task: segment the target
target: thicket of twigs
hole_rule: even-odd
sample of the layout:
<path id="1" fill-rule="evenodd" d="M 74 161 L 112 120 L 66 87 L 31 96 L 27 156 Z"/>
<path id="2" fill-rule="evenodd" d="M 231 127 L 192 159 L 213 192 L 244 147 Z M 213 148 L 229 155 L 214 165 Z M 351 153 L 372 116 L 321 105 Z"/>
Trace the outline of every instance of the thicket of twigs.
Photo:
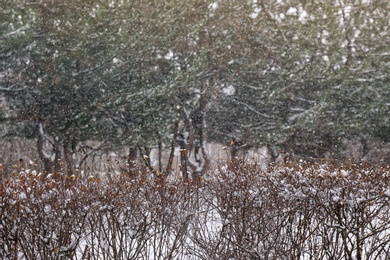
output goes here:
<path id="1" fill-rule="evenodd" d="M 39 175 L 34 171 L 24 171 L 2 180 L 0 184 L 0 259 L 309 259 L 386 259 L 390 257 L 390 169 L 365 165 L 347 165 L 294 163 L 275 168 L 269 167 L 265 172 L 257 165 L 248 162 L 223 165 L 217 171 L 211 172 L 195 183 L 184 183 L 180 178 L 160 179 L 146 172 L 135 177 L 123 174 L 104 179 L 96 177 L 85 179 L 63 177 L 59 174 L 48 176 Z"/>

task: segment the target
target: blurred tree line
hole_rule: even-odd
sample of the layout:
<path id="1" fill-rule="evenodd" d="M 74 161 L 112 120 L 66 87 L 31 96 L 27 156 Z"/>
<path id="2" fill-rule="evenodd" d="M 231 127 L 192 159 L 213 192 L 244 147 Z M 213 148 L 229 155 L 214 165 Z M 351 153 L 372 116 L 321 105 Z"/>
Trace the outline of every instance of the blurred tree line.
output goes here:
<path id="1" fill-rule="evenodd" d="M 19 136 L 37 139 L 37 152 L 44 163 L 47 171 L 58 171 L 61 166 L 58 160 L 62 159 L 70 175 L 75 169 L 75 154 L 88 153 L 82 143 L 87 140 L 101 141 L 99 149 L 130 146 L 129 168 L 137 153 L 143 154 L 144 161 L 155 173 L 170 172 L 174 148 L 180 146 L 184 172 L 200 173 L 211 163 L 205 151 L 205 143 L 210 141 L 229 144 L 242 149 L 267 146 L 272 157 L 276 158 L 280 151 L 297 156 L 317 158 L 327 156 L 340 157 L 344 140 L 357 140 L 363 143 L 375 138 L 390 142 L 390 64 L 389 5 L 387 1 L 341 0 L 311 1 L 287 0 L 235 0 L 227 1 L 193 0 L 185 1 L 95 0 L 43 1 L 5 0 L 0 3 L 0 82 L 1 96 L 8 105 L 0 111 L 1 121 L 7 125 L 2 137 Z M 148 156 L 151 148 L 158 148 L 160 156 L 158 168 L 152 169 Z M 162 163 L 161 150 L 170 150 L 169 162 Z"/>

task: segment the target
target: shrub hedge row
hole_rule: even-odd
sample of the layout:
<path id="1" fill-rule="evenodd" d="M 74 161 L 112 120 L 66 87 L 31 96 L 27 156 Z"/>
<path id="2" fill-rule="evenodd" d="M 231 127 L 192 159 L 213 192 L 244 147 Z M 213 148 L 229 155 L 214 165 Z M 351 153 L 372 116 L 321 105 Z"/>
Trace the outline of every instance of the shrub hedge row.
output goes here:
<path id="1" fill-rule="evenodd" d="M 7 259 L 386 259 L 390 258 L 390 169 L 385 167 L 373 167 L 366 165 L 297 162 L 262 170 L 257 164 L 241 163 L 221 165 L 216 171 L 210 172 L 197 182 L 185 182 L 180 178 L 163 179 L 146 172 L 135 177 L 122 174 L 107 178 L 91 177 L 87 179 L 64 177 L 60 174 L 45 176 L 27 169 L 0 182 L 0 259 Z"/>

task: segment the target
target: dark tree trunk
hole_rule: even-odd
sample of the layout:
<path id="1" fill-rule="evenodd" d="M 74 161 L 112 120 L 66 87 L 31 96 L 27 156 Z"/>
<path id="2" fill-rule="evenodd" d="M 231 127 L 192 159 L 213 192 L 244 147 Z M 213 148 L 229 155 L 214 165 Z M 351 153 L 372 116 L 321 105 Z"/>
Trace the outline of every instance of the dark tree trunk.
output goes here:
<path id="1" fill-rule="evenodd" d="M 63 143 L 64 158 L 66 166 L 67 175 L 70 176 L 74 175 L 74 164 L 72 147 L 69 138 L 65 138 L 64 142 Z"/>
<path id="2" fill-rule="evenodd" d="M 129 152 L 127 160 L 128 166 L 128 171 L 131 176 L 135 176 L 136 174 L 136 168 L 137 152 L 137 148 L 134 146 L 130 146 L 129 148 Z"/>
<path id="3" fill-rule="evenodd" d="M 60 160 L 61 156 L 61 152 L 60 141 L 55 139 L 53 145 L 52 143 L 53 148 L 53 152 L 49 155 L 45 154 L 44 147 L 45 137 L 43 132 L 43 128 L 42 124 L 38 124 L 37 151 L 40 158 L 44 164 L 45 174 L 52 173 L 56 173 L 60 172 L 61 168 Z"/>
<path id="4" fill-rule="evenodd" d="M 180 167 L 184 181 L 188 182 L 188 147 L 186 138 L 184 134 L 180 134 L 177 143 L 178 141 L 178 143 L 180 147 Z"/>
<path id="5" fill-rule="evenodd" d="M 193 124 L 194 136 L 194 154 L 195 160 L 197 167 L 193 173 L 193 179 L 197 181 L 204 173 L 208 169 L 210 165 L 210 161 L 208 157 L 205 145 L 207 137 L 207 133 L 205 120 L 206 106 L 207 102 L 205 98 L 201 97 L 199 101 L 199 108 L 194 111 L 194 115 L 192 119 Z"/>
<path id="6" fill-rule="evenodd" d="M 270 145 L 265 146 L 267 147 L 267 151 L 268 151 L 270 157 L 270 161 L 273 162 L 275 162 L 278 156 L 278 154 L 272 149 Z"/>

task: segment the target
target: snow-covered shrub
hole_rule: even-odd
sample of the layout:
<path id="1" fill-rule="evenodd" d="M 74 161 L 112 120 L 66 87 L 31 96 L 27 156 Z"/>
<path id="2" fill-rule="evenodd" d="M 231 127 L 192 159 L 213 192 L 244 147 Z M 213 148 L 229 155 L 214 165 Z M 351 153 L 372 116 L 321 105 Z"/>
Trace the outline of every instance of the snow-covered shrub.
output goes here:
<path id="1" fill-rule="evenodd" d="M 207 214 L 203 214 L 196 230 L 202 230 L 191 237 L 197 246 L 196 250 L 202 259 L 304 259 L 308 258 L 319 259 L 363 259 L 374 259 L 389 256 L 390 244 L 389 182 L 390 172 L 388 168 L 374 167 L 363 165 L 324 164 L 320 163 L 309 164 L 303 163 L 286 164 L 280 167 L 262 171 L 257 165 L 245 164 L 234 164 L 222 167 L 208 178 L 207 188 L 202 194 Z"/>
<path id="2" fill-rule="evenodd" d="M 365 165 L 321 163 L 302 163 L 290 163 L 277 167 L 269 167 L 266 171 L 256 164 L 236 163 L 222 165 L 215 171 L 209 173 L 196 183 L 184 182 L 179 178 L 164 179 L 147 172 L 141 173 L 136 176 L 116 175 L 104 179 L 96 177 L 79 179 L 58 174 L 45 177 L 34 172 L 25 171 L 0 181 L 0 259 L 7 259 L 308 259 L 385 259 L 390 256 L 390 169 Z"/>

